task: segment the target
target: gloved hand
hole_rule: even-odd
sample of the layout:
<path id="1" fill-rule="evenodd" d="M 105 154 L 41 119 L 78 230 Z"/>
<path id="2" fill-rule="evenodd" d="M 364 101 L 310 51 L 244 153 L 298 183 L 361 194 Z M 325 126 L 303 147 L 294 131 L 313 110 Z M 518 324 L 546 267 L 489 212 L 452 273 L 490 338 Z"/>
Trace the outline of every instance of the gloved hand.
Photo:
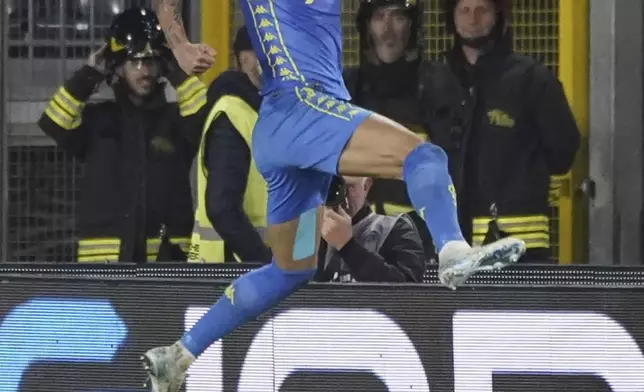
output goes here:
<path id="1" fill-rule="evenodd" d="M 107 48 L 107 43 L 105 43 L 97 50 L 91 53 L 87 61 L 87 65 L 95 69 L 104 75 L 105 75 L 107 71 L 106 68 L 105 55 Z"/>

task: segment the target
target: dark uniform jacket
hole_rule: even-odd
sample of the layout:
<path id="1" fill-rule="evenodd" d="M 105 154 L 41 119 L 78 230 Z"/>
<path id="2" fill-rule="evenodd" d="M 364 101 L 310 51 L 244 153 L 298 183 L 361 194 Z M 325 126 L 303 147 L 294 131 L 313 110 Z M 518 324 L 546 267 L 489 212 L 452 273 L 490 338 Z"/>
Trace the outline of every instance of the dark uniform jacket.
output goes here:
<path id="1" fill-rule="evenodd" d="M 392 64 L 383 64 L 375 65 L 365 61 L 357 68 L 347 68 L 344 72 L 345 84 L 352 97 L 352 103 L 387 117 L 405 126 L 427 141 L 428 133 L 424 126 L 423 105 L 420 101 L 423 89 L 419 77 L 425 64 L 419 57 L 410 61 L 404 58 Z M 411 210 L 411 205 L 404 182 L 399 180 L 375 179 L 373 186 L 368 195 L 368 200 L 378 214 L 394 214 L 399 211 L 391 211 L 387 205 L 394 204 L 400 206 L 408 206 Z M 424 222 L 414 211 L 408 214 L 419 230 L 428 258 L 434 257 L 434 247 L 429 233 Z"/>
<path id="2" fill-rule="evenodd" d="M 546 67 L 531 59 L 511 52 L 511 39 L 507 38 L 480 57 L 475 66 L 468 64 L 459 46 L 446 55 L 446 65 L 434 64 L 426 69 L 424 80 L 425 126 L 429 129 L 432 142 L 444 148 L 448 155 L 450 172 L 459 197 L 459 213 L 463 230 L 468 238 L 480 239 L 485 234 L 473 227 L 473 219 L 484 217 L 549 217 L 548 199 L 550 176 L 565 173 L 570 170 L 580 143 L 580 134 L 560 82 Z M 547 223 L 538 228 L 533 224 L 515 230 L 525 233 L 526 238 L 544 238 L 548 230 Z M 543 248 L 544 241 L 527 242 L 528 248 Z M 511 224 L 505 227 L 512 232 Z"/>
<path id="3" fill-rule="evenodd" d="M 189 78 L 179 70 L 167 77 L 176 86 L 183 86 L 178 93 L 179 104 L 166 102 L 164 86 L 160 84 L 151 98 L 138 107 L 133 104 L 123 87 L 115 85 L 115 100 L 85 104 L 104 76 L 91 67 L 85 66 L 79 70 L 57 91 L 39 122 L 41 129 L 56 141 L 58 146 L 84 163 L 84 176 L 80 187 L 82 193 L 78 219 L 80 241 L 98 240 L 86 250 L 79 249 L 79 260 L 86 261 L 118 260 L 139 262 L 156 259 L 159 248 L 158 243 L 150 245 L 163 229 L 175 244 L 187 250 L 193 225 L 193 212 L 189 173 L 199 140 L 198 113 L 201 106 L 205 106 L 205 87 L 194 77 Z M 176 257 L 179 253 L 173 252 L 169 257 Z"/>

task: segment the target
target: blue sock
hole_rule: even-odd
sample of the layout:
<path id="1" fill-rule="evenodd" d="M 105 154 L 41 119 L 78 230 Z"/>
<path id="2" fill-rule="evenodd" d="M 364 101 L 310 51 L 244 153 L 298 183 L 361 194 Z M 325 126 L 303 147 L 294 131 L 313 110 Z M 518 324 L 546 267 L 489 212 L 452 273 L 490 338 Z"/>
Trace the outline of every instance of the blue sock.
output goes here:
<path id="1" fill-rule="evenodd" d="M 238 327 L 259 316 L 270 309 L 295 291 L 314 276 L 315 270 L 307 270 L 294 272 L 282 270 L 273 262 L 242 276 L 235 281 L 225 290 L 224 294 L 194 326 L 191 330 L 186 333 L 180 341 L 193 356 L 198 357 L 212 344 Z"/>
<path id="2" fill-rule="evenodd" d="M 456 201 L 456 196 L 452 181 L 448 171 L 446 154 L 441 148 L 430 143 L 422 143 L 410 152 L 403 163 L 403 178 L 407 186 L 407 192 L 414 208 L 425 221 L 430 232 L 438 253 L 448 241 L 464 241 L 458 220 Z"/>

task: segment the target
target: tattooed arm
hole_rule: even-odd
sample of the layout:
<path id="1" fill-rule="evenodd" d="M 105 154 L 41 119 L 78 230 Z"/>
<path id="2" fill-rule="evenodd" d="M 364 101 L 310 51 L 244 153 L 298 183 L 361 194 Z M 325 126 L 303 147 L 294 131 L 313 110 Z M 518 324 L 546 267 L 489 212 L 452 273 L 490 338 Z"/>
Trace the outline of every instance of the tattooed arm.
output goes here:
<path id="1" fill-rule="evenodd" d="M 186 74 L 200 74 L 206 71 L 213 65 L 216 52 L 209 46 L 205 44 L 200 44 L 194 45 L 189 42 L 183 23 L 182 12 L 182 0 L 152 0 L 153 6 L 158 16 L 161 27 L 165 33 L 168 44 L 181 68 Z M 207 0 L 210 1 L 224 1 L 222 0 Z"/>
<path id="2" fill-rule="evenodd" d="M 153 5 L 158 15 L 159 21 L 168 41 L 169 48 L 174 49 L 181 45 L 189 42 L 184 27 L 182 15 L 182 0 L 153 0 Z"/>

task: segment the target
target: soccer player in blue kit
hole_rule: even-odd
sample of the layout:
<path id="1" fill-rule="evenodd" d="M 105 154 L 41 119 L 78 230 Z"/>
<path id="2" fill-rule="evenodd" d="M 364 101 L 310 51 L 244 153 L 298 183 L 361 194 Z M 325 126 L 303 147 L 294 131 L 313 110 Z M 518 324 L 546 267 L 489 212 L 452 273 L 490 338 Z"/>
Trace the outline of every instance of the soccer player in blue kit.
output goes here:
<path id="1" fill-rule="evenodd" d="M 526 249 L 522 240 L 507 238 L 475 250 L 463 239 L 457 218 L 455 192 L 448 172 L 446 154 L 437 146 L 424 142 L 413 133 L 393 121 L 348 103 L 350 97 L 343 83 L 341 68 L 342 43 L 341 28 L 341 0 L 240 0 L 243 16 L 263 72 L 262 103 L 253 135 L 253 152 L 257 167 L 268 183 L 268 241 L 273 253 L 273 262 L 241 277 L 232 283 L 221 297 L 190 331 L 173 345 L 151 349 L 142 356 L 154 392 L 178 392 L 188 368 L 209 346 L 238 327 L 266 312 L 311 279 L 316 271 L 316 251 L 320 236 L 316 222 L 333 175 L 366 176 L 405 180 L 413 206 L 425 219 L 439 253 L 439 279 L 453 290 L 476 271 L 501 268 L 517 261 Z M 186 72 L 202 71 L 212 64 L 212 50 L 206 46 L 189 44 L 181 25 L 178 0 L 156 0 L 159 19 L 178 62 Z M 407 0 L 409 7 L 416 1 Z"/>

